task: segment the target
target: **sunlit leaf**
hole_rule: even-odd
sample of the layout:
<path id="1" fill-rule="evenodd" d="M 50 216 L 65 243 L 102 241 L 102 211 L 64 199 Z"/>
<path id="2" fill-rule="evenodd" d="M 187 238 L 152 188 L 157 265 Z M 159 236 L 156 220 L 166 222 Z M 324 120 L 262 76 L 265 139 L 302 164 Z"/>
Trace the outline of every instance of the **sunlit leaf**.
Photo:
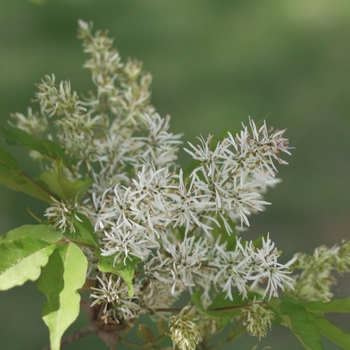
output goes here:
<path id="1" fill-rule="evenodd" d="M 130 297 L 134 295 L 134 287 L 132 283 L 132 278 L 133 280 L 135 270 L 135 266 L 141 261 L 139 258 L 133 257 L 133 260 L 131 261 L 128 259 L 125 260 L 125 265 L 123 259 L 114 263 L 114 258 L 110 256 L 103 256 L 101 255 L 99 260 L 98 267 L 102 272 L 115 274 L 121 277 L 124 281 L 128 287 L 128 292 Z"/>
<path id="2" fill-rule="evenodd" d="M 38 180 L 42 181 L 46 184 L 50 191 L 58 196 L 63 199 L 70 200 L 68 199 L 74 200 L 84 194 L 91 185 L 93 181 L 92 179 L 84 179 L 86 180 L 75 179 L 71 181 L 64 175 L 63 164 L 62 158 L 56 161 L 55 167 L 48 170 L 42 173 L 38 176 Z"/>
<path id="3" fill-rule="evenodd" d="M 61 234 L 49 226 L 43 225 L 26 225 L 11 231 L 4 235 L 0 236 L 0 290 L 6 290 L 24 283 L 29 280 L 33 281 L 37 279 L 41 272 L 41 268 L 47 264 L 49 257 L 53 251 L 57 243 L 64 238 Z"/>
<path id="4" fill-rule="evenodd" d="M 64 152 L 60 146 L 52 141 L 47 139 L 43 140 L 39 140 L 35 138 L 35 137 L 20 129 L 10 128 L 5 128 L 4 126 L 0 126 L 0 136 L 4 136 L 8 144 L 13 145 L 22 146 L 39 152 L 44 155 L 46 155 L 52 158 L 65 158 Z"/>
<path id="5" fill-rule="evenodd" d="M 38 289 L 44 293 L 48 300 L 43 309 L 43 319 L 50 331 L 50 342 L 51 350 L 59 350 L 60 346 L 61 338 L 66 329 L 73 323 L 79 314 L 80 304 L 80 294 L 76 291 L 84 285 L 87 268 L 87 259 L 79 247 L 73 243 L 68 243 L 59 246 L 52 254 L 47 265 L 43 268 L 42 273 L 37 283 Z"/>

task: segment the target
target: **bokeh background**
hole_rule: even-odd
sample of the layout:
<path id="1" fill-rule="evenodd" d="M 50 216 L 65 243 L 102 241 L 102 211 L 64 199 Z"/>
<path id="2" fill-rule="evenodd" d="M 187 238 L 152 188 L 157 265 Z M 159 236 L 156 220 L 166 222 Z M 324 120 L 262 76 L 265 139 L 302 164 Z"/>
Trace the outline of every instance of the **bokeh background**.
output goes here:
<path id="1" fill-rule="evenodd" d="M 142 60 L 145 69 L 153 74 L 152 95 L 153 103 L 162 116 L 172 115 L 172 132 L 184 132 L 184 141 L 195 141 L 196 135 L 209 133 L 219 136 L 227 129 L 239 129 L 241 121 L 248 123 L 248 115 L 257 121 L 267 118 L 268 125 L 281 129 L 287 128 L 293 155 L 288 157 L 289 165 L 280 167 L 279 175 L 284 181 L 265 196 L 272 204 L 267 211 L 251 218 L 251 228 L 244 235 L 251 238 L 268 231 L 287 261 L 295 251 L 312 252 L 313 248 L 322 244 L 332 245 L 350 237 L 349 193 L 350 185 L 350 1 L 336 0 L 219 0 L 47 0 L 40 4 L 23 0 L 0 0 L 0 112 L 1 124 L 6 123 L 10 113 L 17 111 L 25 113 L 35 92 L 34 84 L 46 74 L 55 73 L 57 80 L 70 79 L 74 90 L 84 94 L 92 87 L 87 71 L 81 69 L 85 58 L 75 34 L 78 18 L 94 21 L 94 29 L 108 29 L 124 60 L 129 56 Z M 34 282 L 0 294 L 0 350 L 42 349 L 48 342 L 48 332 L 41 318 L 41 308 L 46 299 L 36 289 Z M 45 208 L 38 201 L 0 187 L 0 234 L 26 223 L 35 223 L 25 210 L 26 205 L 39 215 Z M 268 345 L 275 350 L 302 349 L 289 330 L 276 326 L 262 342 L 246 336 L 234 347 L 244 350 L 258 344 L 258 350 Z M 101 350 L 108 348 L 97 337 L 91 336 L 67 347 L 67 349 Z M 11 149 L 29 174 L 34 175 L 37 169 L 31 168 L 23 150 L 15 148 Z M 345 277 L 335 290 L 340 297 L 350 293 L 349 279 Z M 345 331 L 350 331 L 350 318 L 334 318 Z M 189 165 L 189 158 L 181 152 L 181 161 L 184 166 Z M 84 323 L 85 317 L 81 315 L 75 329 Z M 9 151 L 9 147 L 1 138 L 0 146 Z M 325 349 L 339 349 L 326 342 Z"/>

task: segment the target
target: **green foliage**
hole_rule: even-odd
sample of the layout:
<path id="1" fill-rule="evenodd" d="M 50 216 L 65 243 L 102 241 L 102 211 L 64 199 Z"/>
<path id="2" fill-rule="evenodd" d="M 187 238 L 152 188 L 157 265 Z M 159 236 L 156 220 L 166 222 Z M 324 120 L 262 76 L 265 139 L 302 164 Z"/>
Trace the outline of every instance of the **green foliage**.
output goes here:
<path id="1" fill-rule="evenodd" d="M 288 297 L 283 297 L 280 299 L 273 299 L 269 302 L 276 313 L 275 322 L 286 324 L 292 331 L 306 350 L 323 349 L 321 334 L 325 336 L 346 350 L 350 349 L 350 333 L 347 333 L 335 325 L 324 316 L 323 313 L 332 312 L 349 312 L 348 308 L 349 298 L 339 299 L 334 299 L 330 302 L 326 303 L 318 302 L 312 302 L 308 303 Z"/>
<path id="2" fill-rule="evenodd" d="M 299 301 L 299 303 L 309 310 L 313 312 L 321 312 L 326 313 L 330 312 L 345 313 L 350 313 L 350 295 L 349 297 L 343 298 L 336 298 L 326 303 L 318 302 L 320 301 L 310 302 L 303 302 Z"/>
<path id="3" fill-rule="evenodd" d="M 51 192 L 60 198 L 66 200 L 75 200 L 81 197 L 92 184 L 92 179 L 87 179 L 83 180 L 77 179 L 70 181 L 67 178 L 64 174 L 63 160 L 60 157 L 56 162 L 54 167 L 42 173 L 38 177 L 38 181 L 43 181 Z"/>
<path id="4" fill-rule="evenodd" d="M 46 202 L 51 203 L 50 195 L 46 190 L 37 183 L 29 178 L 24 172 L 14 157 L 9 153 L 0 148 L 0 183 L 6 186 L 11 189 L 23 192 L 24 193 Z"/>
<path id="5" fill-rule="evenodd" d="M 310 320 L 308 311 L 300 305 L 282 301 L 280 305 L 278 306 L 277 311 L 279 315 L 282 319 L 285 324 L 290 328 L 301 343 L 307 350 L 318 350 L 323 348 L 321 337 L 319 332 L 316 326 L 312 320 Z"/>
<path id="6" fill-rule="evenodd" d="M 64 233 L 65 236 L 72 241 L 78 243 L 86 244 L 95 248 L 99 248 L 100 246 L 92 225 L 88 218 L 82 214 L 77 213 L 72 216 L 73 224 L 76 231 L 72 233 L 67 230 Z"/>
<path id="7" fill-rule="evenodd" d="M 11 231 L 0 237 L 0 290 L 6 290 L 24 283 L 29 280 L 34 281 L 39 277 L 42 267 L 46 265 L 50 255 L 54 251 L 55 247 L 64 237 L 58 232 L 49 226 L 41 225 L 26 225 Z"/>
<path id="8" fill-rule="evenodd" d="M 68 243 L 59 246 L 51 255 L 48 264 L 44 267 L 41 275 L 37 283 L 37 288 L 46 295 L 48 300 L 43 309 L 43 318 L 50 331 L 50 342 L 52 350 L 59 350 L 61 338 L 64 332 L 73 321 L 77 318 L 80 308 L 80 294 L 76 291 L 84 285 L 87 268 L 87 259 L 79 247 L 73 243 Z"/>
<path id="9" fill-rule="evenodd" d="M 72 242 L 68 243 L 61 233 L 47 225 L 26 225 L 9 232 L 0 237 L 0 290 L 6 290 L 24 283 L 29 280 L 34 281 L 38 279 L 38 289 L 47 295 L 48 301 L 43 310 L 43 319 L 50 329 L 51 349 L 59 349 L 61 336 L 68 326 L 75 320 L 79 313 L 80 294 L 76 291 L 84 285 L 87 267 L 87 259 L 79 247 Z"/>
<path id="10" fill-rule="evenodd" d="M 35 137 L 20 129 L 8 129 L 3 126 L 0 126 L 0 136 L 5 137 L 8 144 L 12 145 L 21 146 L 37 151 L 42 154 L 54 159 L 61 158 L 65 158 L 65 154 L 61 147 L 57 144 L 52 141 L 47 139 L 41 140 L 35 138 Z"/>
<path id="11" fill-rule="evenodd" d="M 320 333 L 321 333 L 332 341 L 340 346 L 344 349 L 349 350 L 350 348 L 350 334 L 345 332 L 331 322 L 321 314 L 317 315 L 313 314 L 314 313 L 309 313 L 309 319 L 313 321 Z"/>
<path id="12" fill-rule="evenodd" d="M 12 174 L 22 169 L 21 168 L 19 164 L 13 156 L 9 153 L 0 148 L 0 173 L 3 177 L 3 175 Z"/>

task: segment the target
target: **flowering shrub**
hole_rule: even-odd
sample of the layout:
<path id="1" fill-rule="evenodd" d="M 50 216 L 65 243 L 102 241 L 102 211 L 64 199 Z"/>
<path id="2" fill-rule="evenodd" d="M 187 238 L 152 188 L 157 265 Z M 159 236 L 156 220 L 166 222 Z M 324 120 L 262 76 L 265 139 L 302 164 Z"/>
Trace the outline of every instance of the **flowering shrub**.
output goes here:
<path id="1" fill-rule="evenodd" d="M 37 280 L 38 289 L 46 294 L 48 300 L 43 310 L 43 318 L 50 330 L 50 348 L 55 350 L 89 333 L 97 333 L 113 350 L 118 343 L 151 348 L 167 347 L 166 338 L 171 338 L 174 345 L 183 350 L 208 349 L 233 340 L 245 331 L 256 337 L 265 337 L 272 322 L 285 324 L 293 331 L 305 349 L 323 349 L 320 333 L 349 350 L 350 335 L 340 330 L 323 315 L 327 312 L 350 312 L 350 298 L 334 299 L 330 289 L 335 281 L 332 272 L 348 272 L 350 268 L 350 244 L 346 240 L 338 247 L 316 249 L 313 256 L 297 254 L 284 265 L 279 260 L 280 253 L 268 234 L 247 242 L 236 233 L 249 227 L 249 214 L 264 210 L 269 203 L 262 198 L 267 189 L 278 183 L 276 165 L 288 164 L 282 157 L 291 153 L 283 131 L 269 129 L 265 122 L 258 126 L 250 119 L 240 132 L 216 141 L 213 136 L 199 137 L 197 145 L 190 143 L 185 150 L 194 160 L 190 171 L 182 170 L 176 162 L 181 136 L 169 132 L 170 117 L 160 117 L 150 102 L 151 75 L 143 72 L 141 63 L 135 60 L 122 61 L 106 31 L 93 35 L 89 24 L 79 20 L 78 37 L 83 40 L 84 51 L 91 56 L 85 64 L 97 89 L 81 99 L 66 80 L 56 85 L 54 76 L 46 76 L 38 86 L 36 99 L 41 112 L 14 113 L 11 127 L 1 127 L 0 134 L 11 144 L 30 148 L 29 156 L 41 165 L 42 171 L 35 180 L 28 177 L 12 155 L 0 149 L 0 182 L 11 188 L 24 192 L 48 203 L 43 220 L 35 216 L 39 223 L 18 228 L 0 237 L 0 289 L 5 290 L 21 284 L 28 280 Z M 79 304 L 86 308 L 90 321 L 85 328 L 61 341 L 63 334 L 79 313 Z M 158 335 L 136 320 L 146 313 L 158 324 Z M 213 344 L 211 337 L 227 326 L 232 329 L 221 343 Z M 128 339 L 127 332 L 135 326 L 140 339 L 138 343 Z M 80 301 L 79 291 L 90 290 L 90 302 Z M 189 299 L 179 307 L 180 296 Z"/>

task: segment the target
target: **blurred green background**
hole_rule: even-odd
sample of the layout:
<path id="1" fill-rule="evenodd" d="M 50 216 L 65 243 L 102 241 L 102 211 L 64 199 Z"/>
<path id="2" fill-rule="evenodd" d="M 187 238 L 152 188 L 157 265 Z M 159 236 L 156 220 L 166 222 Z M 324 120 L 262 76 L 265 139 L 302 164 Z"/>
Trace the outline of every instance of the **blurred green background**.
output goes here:
<path id="1" fill-rule="evenodd" d="M 242 121 L 247 123 L 249 114 L 256 122 L 266 117 L 268 125 L 280 129 L 288 128 L 286 134 L 294 148 L 288 166 L 279 167 L 279 175 L 284 181 L 265 196 L 272 204 L 267 211 L 251 218 L 251 228 L 244 234 L 247 239 L 268 231 L 287 260 L 296 251 L 312 252 L 313 248 L 322 244 L 332 245 L 349 236 L 350 138 L 350 1 L 336 0 L 228 0 L 47 0 L 41 5 L 22 0 L 0 0 L 0 112 L 1 124 L 6 123 L 10 113 L 16 111 L 25 113 L 35 92 L 34 84 L 46 74 L 55 73 L 57 80 L 70 79 L 74 90 L 84 94 L 92 87 L 87 71 L 81 69 L 85 58 L 75 34 L 78 18 L 94 21 L 94 29 L 108 29 L 123 59 L 130 56 L 143 61 L 145 69 L 153 74 L 152 95 L 153 103 L 162 116 L 172 115 L 172 132 L 185 132 L 184 141 L 195 142 L 196 135 L 209 133 L 219 136 L 226 129 L 239 129 Z M 40 317 L 44 298 L 36 290 L 34 282 L 0 294 L 0 350 L 42 349 L 48 343 L 48 332 Z M 26 223 L 34 223 L 24 208 L 28 206 L 39 215 L 44 209 L 42 203 L 0 187 L 0 234 Z M 245 337 L 233 348 L 248 349 L 257 343 L 260 350 L 267 345 L 276 350 L 302 349 L 291 333 L 282 327 L 277 327 L 259 343 L 257 339 Z M 66 348 L 79 350 L 108 349 L 97 337 L 91 336 Z M 16 148 L 12 150 L 28 173 L 35 174 L 37 170 L 31 168 L 24 151 Z M 335 290 L 340 297 L 350 293 L 349 280 L 345 278 Z M 335 318 L 345 331 L 350 331 L 350 318 Z M 190 163 L 186 153 L 181 153 L 181 162 L 185 165 Z M 339 349 L 326 342 L 325 349 Z M 1 148 L 10 149 L 1 139 Z M 84 323 L 84 314 L 79 322 Z M 117 349 L 128 349 L 125 345 Z"/>

